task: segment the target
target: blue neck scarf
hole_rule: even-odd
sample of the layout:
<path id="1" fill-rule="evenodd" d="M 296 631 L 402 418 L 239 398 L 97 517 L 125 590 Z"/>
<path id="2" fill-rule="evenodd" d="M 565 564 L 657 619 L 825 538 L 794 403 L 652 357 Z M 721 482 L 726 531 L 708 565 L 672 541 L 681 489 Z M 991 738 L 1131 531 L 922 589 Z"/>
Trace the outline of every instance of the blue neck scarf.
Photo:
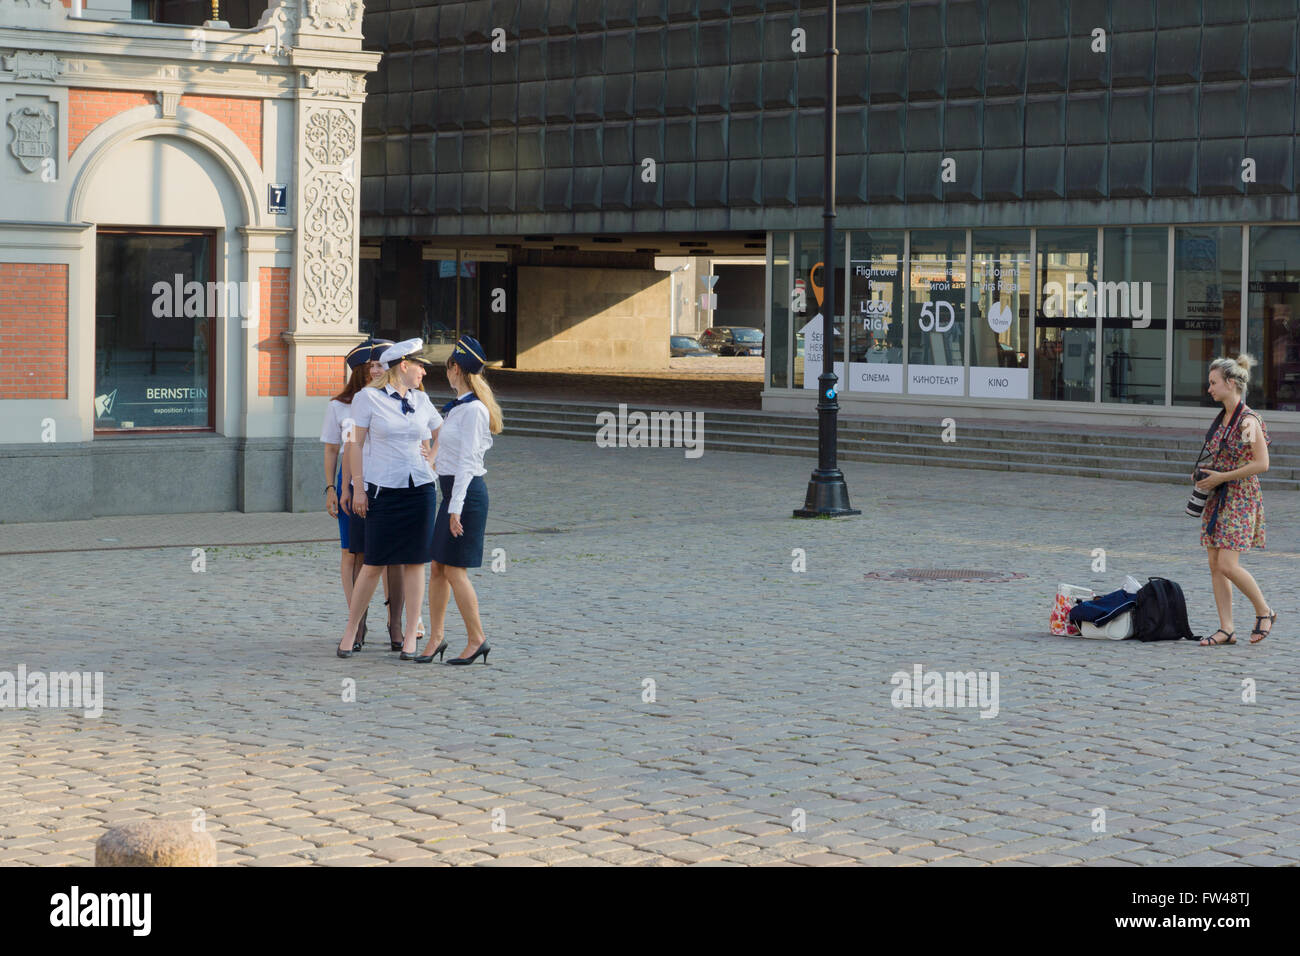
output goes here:
<path id="1" fill-rule="evenodd" d="M 472 391 L 465 396 L 453 400 L 443 405 L 440 411 L 441 415 L 445 417 L 453 408 L 478 400 L 476 395 Z"/>
<path id="2" fill-rule="evenodd" d="M 406 397 L 395 392 L 387 392 L 390 398 L 401 403 L 401 409 L 404 414 L 413 414 L 414 410 L 413 406 L 407 401 Z"/>

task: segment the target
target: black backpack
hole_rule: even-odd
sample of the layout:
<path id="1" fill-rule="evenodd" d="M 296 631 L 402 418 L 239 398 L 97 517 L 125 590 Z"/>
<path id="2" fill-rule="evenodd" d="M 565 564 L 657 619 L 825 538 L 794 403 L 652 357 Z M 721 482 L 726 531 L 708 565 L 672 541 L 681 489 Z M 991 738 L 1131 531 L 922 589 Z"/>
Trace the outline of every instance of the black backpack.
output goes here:
<path id="1" fill-rule="evenodd" d="M 1144 642 L 1164 640 L 1195 639 L 1189 625 L 1183 592 L 1178 584 L 1164 578 L 1150 577 L 1136 594 L 1136 606 L 1133 613 L 1134 636 Z"/>

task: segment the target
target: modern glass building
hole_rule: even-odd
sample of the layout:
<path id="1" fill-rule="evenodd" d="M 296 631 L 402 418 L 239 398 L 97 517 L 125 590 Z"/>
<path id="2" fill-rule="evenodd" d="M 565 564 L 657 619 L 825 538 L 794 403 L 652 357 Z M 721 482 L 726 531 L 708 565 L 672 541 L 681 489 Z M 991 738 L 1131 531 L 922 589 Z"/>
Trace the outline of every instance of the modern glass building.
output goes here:
<path id="1" fill-rule="evenodd" d="M 362 326 L 417 315 L 475 328 L 512 365 L 511 341 L 537 337 L 593 302 L 556 298 L 577 272 L 596 277 L 589 289 L 631 295 L 658 255 L 763 253 L 767 256 L 762 324 L 767 334 L 765 407 L 805 408 L 804 340 L 824 282 L 837 282 L 834 346 L 846 406 L 953 404 L 1067 418 L 1151 420 L 1203 416 L 1206 362 L 1244 347 L 1262 361 L 1249 399 L 1257 407 L 1300 416 L 1300 210 L 1296 195 L 1297 0 L 924 0 L 838 4 L 838 241 L 831 270 L 819 268 L 826 3 L 786 0 L 370 0 L 363 25 L 368 46 L 385 52 L 364 109 Z M 510 311 L 493 313 L 484 306 L 495 287 L 510 290 Z"/>

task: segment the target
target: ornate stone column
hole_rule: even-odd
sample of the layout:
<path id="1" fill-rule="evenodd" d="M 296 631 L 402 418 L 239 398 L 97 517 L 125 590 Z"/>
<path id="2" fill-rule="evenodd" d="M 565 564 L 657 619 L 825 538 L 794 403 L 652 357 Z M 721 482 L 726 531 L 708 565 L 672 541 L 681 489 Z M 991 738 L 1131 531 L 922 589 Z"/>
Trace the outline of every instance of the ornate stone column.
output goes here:
<path id="1" fill-rule="evenodd" d="M 320 489 L 319 432 L 325 399 L 341 387 L 343 355 L 358 342 L 358 283 L 362 106 L 365 96 L 365 75 L 376 67 L 380 54 L 362 51 L 362 3 L 358 0 L 284 0 L 262 20 L 278 24 L 297 78 L 294 182 L 288 185 L 288 195 L 296 210 L 290 326 L 284 336 L 289 346 L 289 389 L 294 450 L 289 492 L 290 508 L 317 507 Z"/>

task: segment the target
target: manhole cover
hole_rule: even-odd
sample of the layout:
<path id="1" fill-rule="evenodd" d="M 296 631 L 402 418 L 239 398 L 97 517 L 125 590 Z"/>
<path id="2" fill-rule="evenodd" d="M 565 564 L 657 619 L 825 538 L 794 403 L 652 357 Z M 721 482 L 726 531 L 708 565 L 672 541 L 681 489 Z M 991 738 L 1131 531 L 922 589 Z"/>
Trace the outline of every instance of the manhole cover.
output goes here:
<path id="1" fill-rule="evenodd" d="M 872 580 L 915 582 L 947 581 L 1001 583 L 1026 578 L 1026 574 L 1014 572 L 967 569 L 928 568 L 922 569 L 911 568 L 889 571 L 878 571 L 865 574 L 865 579 Z"/>

